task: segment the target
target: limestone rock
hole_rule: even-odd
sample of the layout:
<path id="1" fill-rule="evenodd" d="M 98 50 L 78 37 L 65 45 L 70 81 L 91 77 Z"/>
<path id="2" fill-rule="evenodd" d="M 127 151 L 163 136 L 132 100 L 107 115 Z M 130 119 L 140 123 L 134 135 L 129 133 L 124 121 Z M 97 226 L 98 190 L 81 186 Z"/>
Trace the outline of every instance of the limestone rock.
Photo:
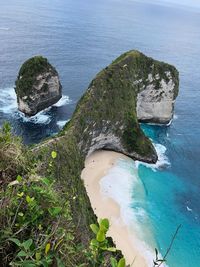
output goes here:
<path id="1" fill-rule="evenodd" d="M 157 123 L 162 124 L 166 124 L 170 122 L 173 116 L 174 106 L 175 99 L 177 95 L 177 86 L 178 80 L 170 70 L 164 72 L 164 77 L 162 77 L 158 74 L 153 76 L 150 72 L 146 81 L 147 83 L 145 87 L 141 86 L 141 88 L 137 96 L 137 116 L 140 121 L 145 122 Z M 152 68 L 153 70 L 153 65 Z"/>
<path id="2" fill-rule="evenodd" d="M 47 59 L 40 56 L 36 56 L 31 58 L 24 63 L 20 69 L 18 77 L 16 81 L 16 86 L 15 90 L 17 95 L 18 109 L 26 115 L 28 116 L 32 116 L 54 104 L 62 97 L 62 87 L 60 83 L 58 74 L 55 68 L 49 63 Z"/>

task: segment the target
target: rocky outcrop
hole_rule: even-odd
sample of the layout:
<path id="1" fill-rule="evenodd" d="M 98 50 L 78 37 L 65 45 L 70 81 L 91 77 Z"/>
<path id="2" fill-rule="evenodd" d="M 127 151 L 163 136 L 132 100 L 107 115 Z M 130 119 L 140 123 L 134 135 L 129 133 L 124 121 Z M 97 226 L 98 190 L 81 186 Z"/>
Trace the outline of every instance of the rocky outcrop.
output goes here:
<path id="1" fill-rule="evenodd" d="M 178 77 L 175 72 L 169 71 L 165 71 L 164 76 L 165 77 L 161 77 L 160 74 L 154 75 L 151 72 L 148 76 L 147 81 L 147 85 L 145 86 L 141 84 L 141 88 L 137 96 L 137 116 L 140 121 L 145 122 L 149 122 L 162 124 L 166 124 L 170 122 L 173 116 L 174 105 L 175 99 L 178 93 Z"/>
<path id="2" fill-rule="evenodd" d="M 24 63 L 20 69 L 18 77 L 16 81 L 16 86 L 15 90 L 17 95 L 18 109 L 26 115 L 28 116 L 32 116 L 44 109 L 45 109 L 54 104 L 62 97 L 62 88 L 60 83 L 58 74 L 54 67 L 47 61 L 47 59 L 40 56 L 35 56 Z"/>
<path id="3" fill-rule="evenodd" d="M 171 119 L 172 115 L 174 101 L 178 93 L 178 72 L 174 67 L 165 63 L 154 60 L 137 51 L 129 51 L 118 58 L 110 65 L 100 72 L 90 84 L 88 89 L 79 102 L 71 120 L 64 129 L 72 133 L 76 139 L 80 151 L 86 156 L 96 150 L 101 149 L 113 150 L 124 154 L 134 159 L 154 163 L 157 161 L 157 154 L 151 142 L 144 134 L 140 127 L 138 120 L 153 122 L 166 123 Z"/>

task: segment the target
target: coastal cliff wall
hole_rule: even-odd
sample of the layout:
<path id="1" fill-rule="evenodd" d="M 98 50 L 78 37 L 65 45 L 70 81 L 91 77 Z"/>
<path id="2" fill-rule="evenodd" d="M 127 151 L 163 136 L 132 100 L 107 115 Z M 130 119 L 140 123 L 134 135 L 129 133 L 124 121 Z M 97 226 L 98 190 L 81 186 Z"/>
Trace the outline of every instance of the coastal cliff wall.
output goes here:
<path id="1" fill-rule="evenodd" d="M 152 72 L 150 72 L 146 81 L 148 85 L 140 85 L 141 87 L 137 95 L 137 116 L 138 120 L 144 122 L 148 122 L 162 124 L 166 124 L 170 122 L 173 116 L 174 107 L 174 103 L 178 93 L 178 73 L 174 70 L 170 68 L 164 72 L 164 77 L 161 77 L 159 73 L 153 76 Z M 152 71 L 155 66 L 152 63 Z M 141 83 L 139 80 L 135 83 Z"/>

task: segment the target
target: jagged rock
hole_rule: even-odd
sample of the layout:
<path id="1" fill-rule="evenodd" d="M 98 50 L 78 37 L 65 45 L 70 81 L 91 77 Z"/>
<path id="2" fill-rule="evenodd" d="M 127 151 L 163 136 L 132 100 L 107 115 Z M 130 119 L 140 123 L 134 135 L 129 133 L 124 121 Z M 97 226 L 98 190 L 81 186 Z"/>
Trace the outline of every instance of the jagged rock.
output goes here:
<path id="1" fill-rule="evenodd" d="M 15 90 L 17 95 L 18 109 L 26 115 L 28 116 L 32 116 L 44 109 L 56 103 L 62 96 L 62 87 L 60 83 L 58 74 L 55 68 L 49 63 L 47 59 L 41 56 L 36 56 L 31 58 L 24 63 L 21 68 L 19 72 L 18 77 L 16 81 L 16 86 Z"/>

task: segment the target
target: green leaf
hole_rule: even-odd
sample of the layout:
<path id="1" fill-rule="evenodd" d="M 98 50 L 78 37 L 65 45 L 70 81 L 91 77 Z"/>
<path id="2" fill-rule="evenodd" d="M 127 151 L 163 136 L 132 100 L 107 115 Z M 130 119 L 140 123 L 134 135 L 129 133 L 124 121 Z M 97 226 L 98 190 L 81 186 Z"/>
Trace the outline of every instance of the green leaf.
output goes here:
<path id="1" fill-rule="evenodd" d="M 21 247 L 22 244 L 19 239 L 13 238 L 9 238 L 8 240 L 14 243 L 19 247 Z"/>
<path id="2" fill-rule="evenodd" d="M 20 266 L 27 267 L 34 267 L 38 266 L 31 261 L 26 260 L 28 261 L 23 261 L 22 265 Z"/>
<path id="3" fill-rule="evenodd" d="M 22 176 L 18 175 L 16 179 L 19 183 L 22 181 Z"/>
<path id="4" fill-rule="evenodd" d="M 94 234 L 97 235 L 98 231 L 99 231 L 99 227 L 95 224 L 91 224 L 90 227 Z"/>
<path id="5" fill-rule="evenodd" d="M 51 246 L 50 243 L 47 243 L 45 247 L 45 254 L 47 255 L 49 251 Z"/>
<path id="6" fill-rule="evenodd" d="M 61 260 L 60 258 L 56 257 L 57 265 L 57 267 L 65 267 L 65 266 Z"/>
<path id="7" fill-rule="evenodd" d="M 28 194 L 26 197 L 27 204 L 28 203 L 30 203 L 34 201 L 34 197 L 31 198 Z"/>
<path id="8" fill-rule="evenodd" d="M 102 219 L 101 219 L 99 223 L 100 227 L 100 229 L 106 233 L 108 231 L 109 227 L 109 220 L 106 218 Z"/>
<path id="9" fill-rule="evenodd" d="M 30 239 L 26 240 L 26 241 L 22 243 L 22 246 L 26 249 L 24 250 L 28 250 L 32 244 L 33 242 L 33 240 L 31 239 Z"/>
<path id="10" fill-rule="evenodd" d="M 43 228 L 41 224 L 39 224 L 38 229 L 41 231 Z"/>
<path id="11" fill-rule="evenodd" d="M 96 238 L 98 242 L 103 242 L 105 239 L 105 235 L 104 231 L 100 230 L 99 230 L 97 234 Z"/>
<path id="12" fill-rule="evenodd" d="M 96 239 L 92 239 L 90 243 L 91 246 L 95 247 L 99 247 L 99 243 Z"/>
<path id="13" fill-rule="evenodd" d="M 36 252 L 35 255 L 36 260 L 39 261 L 41 258 L 41 253 L 40 252 Z"/>
<path id="14" fill-rule="evenodd" d="M 17 214 L 21 217 L 23 217 L 25 215 L 21 212 L 20 212 Z"/>
<path id="15" fill-rule="evenodd" d="M 43 267 L 49 267 L 49 265 L 47 261 L 46 260 L 42 260 L 41 263 Z"/>
<path id="16" fill-rule="evenodd" d="M 24 192 L 20 192 L 22 193 L 17 193 L 17 196 L 21 198 L 22 196 L 23 198 Z"/>
<path id="17" fill-rule="evenodd" d="M 62 210 L 62 207 L 52 207 L 54 208 L 49 208 L 48 210 L 51 216 L 55 216 L 59 214 Z"/>
<path id="18" fill-rule="evenodd" d="M 19 257 L 26 257 L 27 255 L 28 254 L 24 251 L 22 250 L 16 255 Z"/>
<path id="19" fill-rule="evenodd" d="M 117 267 L 118 262 L 117 261 L 114 257 L 112 257 L 110 258 L 111 266 L 113 267 Z"/>
<path id="20" fill-rule="evenodd" d="M 113 252 L 116 252 L 118 250 L 114 247 L 109 247 L 108 246 L 107 251 Z"/>
<path id="21" fill-rule="evenodd" d="M 104 251 L 107 251 L 108 248 L 105 244 L 101 245 L 103 243 L 100 243 L 100 249 Z"/>
<path id="22" fill-rule="evenodd" d="M 51 185 L 51 181 L 47 178 L 42 178 L 41 180 L 44 184 L 48 186 Z"/>
<path id="23" fill-rule="evenodd" d="M 125 267 L 126 265 L 125 258 L 121 258 L 118 263 L 117 267 Z"/>
<path id="24" fill-rule="evenodd" d="M 54 160 L 57 156 L 57 152 L 56 151 L 52 151 L 51 154 L 51 156 Z"/>

